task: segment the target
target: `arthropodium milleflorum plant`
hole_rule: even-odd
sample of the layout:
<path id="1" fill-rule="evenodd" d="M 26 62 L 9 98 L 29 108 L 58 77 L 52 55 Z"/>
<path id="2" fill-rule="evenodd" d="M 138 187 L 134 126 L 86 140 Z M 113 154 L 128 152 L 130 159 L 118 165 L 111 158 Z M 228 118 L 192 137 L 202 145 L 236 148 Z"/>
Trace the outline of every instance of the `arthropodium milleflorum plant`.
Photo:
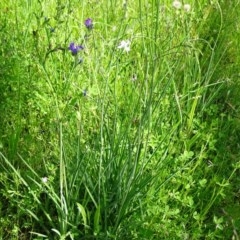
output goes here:
<path id="1" fill-rule="evenodd" d="M 44 180 L 47 201 L 54 205 L 53 209 L 46 209 L 39 196 L 33 193 L 33 197 L 41 207 L 44 221 L 31 210 L 26 210 L 41 226 L 44 222 L 51 227 L 53 232 L 62 237 L 64 236 L 88 233 L 100 234 L 101 232 L 115 235 L 121 223 L 129 212 L 137 210 L 137 205 L 131 204 L 152 180 L 154 173 L 145 174 L 149 160 L 147 157 L 148 143 L 152 129 L 150 123 L 152 119 L 151 108 L 154 88 L 158 89 L 159 85 L 154 85 L 154 78 L 147 75 L 154 75 L 155 68 L 142 70 L 139 74 L 143 79 L 139 89 L 131 80 L 131 76 L 120 71 L 126 68 L 125 59 L 129 65 L 131 59 L 117 51 L 117 43 L 113 48 L 113 53 L 117 56 L 112 58 L 107 69 L 111 74 L 102 72 L 106 77 L 103 82 L 98 84 L 101 89 L 93 98 L 91 103 L 96 106 L 97 124 L 93 127 L 98 127 L 96 131 L 96 138 L 91 140 L 92 144 L 82 142 L 81 136 L 85 133 L 81 126 L 76 144 L 70 143 L 77 150 L 77 154 L 72 154 L 73 149 L 69 150 L 69 141 L 73 141 L 73 137 L 68 137 L 69 134 L 66 127 L 66 112 L 72 112 L 71 106 L 65 102 L 65 93 L 69 94 L 66 90 L 72 87 L 70 82 L 76 75 L 73 71 L 80 71 L 75 69 L 65 73 L 66 68 L 64 64 L 69 65 L 66 59 L 72 58 L 62 58 L 60 63 L 58 57 L 61 58 L 61 52 L 52 52 L 43 62 L 41 57 L 39 69 L 43 71 L 42 76 L 46 77 L 48 95 L 43 94 L 45 100 L 54 104 L 52 115 L 55 119 L 57 129 L 53 134 L 58 135 L 59 177 L 54 178 L 59 184 L 58 188 L 50 181 L 46 181 L 46 176 L 49 180 L 52 176 L 40 175 L 22 158 L 20 158 L 34 176 L 30 181 L 42 190 L 41 178 Z M 122 92 L 127 99 L 118 103 L 119 94 L 122 90 L 121 84 L 115 78 L 118 74 L 130 78 L 125 87 L 126 93 Z M 82 48 L 78 45 L 71 43 L 69 49 L 75 57 Z M 124 47 L 125 51 L 130 52 L 130 40 L 126 40 Z M 19 178 L 27 188 L 31 185 L 18 173 Z M 77 228 L 78 224 L 82 224 L 83 233 L 78 233 Z M 13 165 L 4 157 L 5 162 L 17 173 Z M 123 62 L 116 65 L 117 69 L 115 74 L 114 65 L 120 58 Z M 43 227 L 45 234 L 51 234 L 51 230 L 45 231 L 47 227 Z M 68 80 L 61 80 L 64 74 Z M 80 112 L 80 122 L 84 113 Z M 89 28 L 89 21 L 84 23 Z M 119 38 L 117 42 L 124 42 Z M 69 158 L 68 153 L 74 155 Z M 78 106 L 78 100 L 74 101 Z"/>

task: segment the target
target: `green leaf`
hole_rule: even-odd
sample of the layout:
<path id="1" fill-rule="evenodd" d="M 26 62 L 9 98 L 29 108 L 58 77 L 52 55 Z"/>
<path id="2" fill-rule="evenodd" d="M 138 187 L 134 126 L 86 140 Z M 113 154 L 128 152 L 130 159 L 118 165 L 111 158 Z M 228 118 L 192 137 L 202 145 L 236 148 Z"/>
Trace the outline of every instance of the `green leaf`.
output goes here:
<path id="1" fill-rule="evenodd" d="M 100 206 L 98 206 L 94 215 L 94 233 L 99 233 L 100 227 L 99 223 L 100 221 Z"/>
<path id="2" fill-rule="evenodd" d="M 86 226 L 87 224 L 87 217 L 86 212 L 83 206 L 79 203 L 77 203 L 77 207 L 79 212 L 82 216 L 84 225 Z"/>

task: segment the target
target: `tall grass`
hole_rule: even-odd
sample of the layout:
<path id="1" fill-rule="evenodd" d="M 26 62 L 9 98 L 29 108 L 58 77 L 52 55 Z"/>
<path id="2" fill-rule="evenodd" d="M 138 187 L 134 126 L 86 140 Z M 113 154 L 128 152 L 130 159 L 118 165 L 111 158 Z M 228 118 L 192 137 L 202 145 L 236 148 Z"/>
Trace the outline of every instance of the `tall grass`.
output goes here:
<path id="1" fill-rule="evenodd" d="M 232 216 L 232 209 L 239 212 L 239 207 L 233 199 L 236 190 L 231 183 L 239 170 L 238 152 L 231 153 L 231 149 L 238 146 L 233 142 L 238 139 L 238 127 L 226 152 L 226 140 L 237 120 L 228 107 L 236 104 L 228 99 L 234 79 L 239 60 L 232 50 L 238 44 L 238 37 L 228 34 L 238 25 L 233 25 L 240 5 L 236 0 L 229 5 L 221 1 L 190 1 L 190 11 L 174 7 L 172 1 L 103 1 L 53 1 L 3 1 L 0 5 L 4 12 L 1 16 L 1 81 L 0 174 L 0 194 L 2 201 L 0 208 L 0 236 L 5 239 L 224 239 L 234 237 L 238 240 L 239 218 Z M 71 54 L 69 47 L 71 42 L 84 47 L 76 54 Z M 93 21 L 93 29 L 84 25 L 84 20 L 90 17 Z M 126 42 L 121 41 L 130 41 L 130 51 L 123 46 Z M 231 204 L 232 208 L 224 208 L 226 202 Z"/>

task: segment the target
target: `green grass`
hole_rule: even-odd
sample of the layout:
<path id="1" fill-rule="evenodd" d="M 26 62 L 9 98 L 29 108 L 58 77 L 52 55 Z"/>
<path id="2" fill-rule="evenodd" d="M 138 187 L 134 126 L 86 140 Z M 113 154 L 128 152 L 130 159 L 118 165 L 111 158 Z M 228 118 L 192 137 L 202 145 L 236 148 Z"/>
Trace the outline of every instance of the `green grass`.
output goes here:
<path id="1" fill-rule="evenodd" d="M 43 1 L 3 1 L 0 4 L 2 10 L 0 14 L 0 82 L 0 239 L 217 239 L 239 239 L 240 231 L 239 178 L 239 88 L 239 32 L 238 13 L 240 9 L 239 1 L 188 1 L 192 9 L 187 13 L 183 8 L 176 10 L 170 0 L 160 1 L 63 1 L 59 0 Z M 73 56 L 68 48 L 71 41 L 85 48 Z M 125 51 L 119 46 L 122 40 L 130 40 L 130 52 Z M 83 22 L 90 17 L 93 21 L 93 29 L 87 29 Z"/>

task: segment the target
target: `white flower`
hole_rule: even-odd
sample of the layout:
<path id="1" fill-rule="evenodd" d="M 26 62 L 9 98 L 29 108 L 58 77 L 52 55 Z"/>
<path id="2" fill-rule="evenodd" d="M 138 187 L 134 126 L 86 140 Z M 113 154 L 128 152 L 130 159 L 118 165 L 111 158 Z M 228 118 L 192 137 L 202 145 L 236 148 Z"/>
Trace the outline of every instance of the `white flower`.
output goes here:
<path id="1" fill-rule="evenodd" d="M 191 8 L 191 5 L 189 4 L 184 4 L 183 8 L 186 12 L 190 12 Z"/>
<path id="2" fill-rule="evenodd" d="M 173 0 L 172 6 L 177 9 L 180 9 L 182 5 L 180 1 L 176 0 L 174 2 Z"/>
<path id="3" fill-rule="evenodd" d="M 47 183 L 48 179 L 47 177 L 43 177 L 42 180 L 43 183 Z"/>
<path id="4" fill-rule="evenodd" d="M 130 41 L 128 40 L 122 40 L 118 46 L 118 49 L 122 49 L 127 52 L 131 51 L 130 50 Z"/>

